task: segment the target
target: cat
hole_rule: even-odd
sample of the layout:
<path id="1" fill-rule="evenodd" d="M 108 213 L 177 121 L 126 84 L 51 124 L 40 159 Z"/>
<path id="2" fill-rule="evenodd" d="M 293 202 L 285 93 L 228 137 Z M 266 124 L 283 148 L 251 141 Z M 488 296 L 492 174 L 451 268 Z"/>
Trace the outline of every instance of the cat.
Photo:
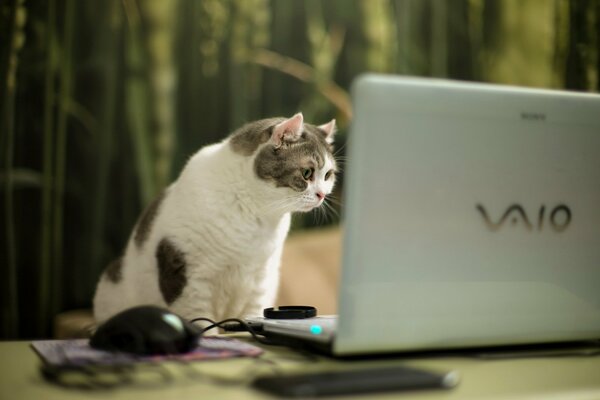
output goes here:
<path id="1" fill-rule="evenodd" d="M 202 317 L 218 320 L 262 315 L 263 308 L 273 306 L 278 289 L 280 261 L 284 242 L 289 230 L 291 212 L 307 212 L 323 205 L 335 185 L 336 163 L 333 152 L 333 139 L 336 128 L 335 120 L 320 126 L 304 123 L 302 112 L 290 118 L 271 118 L 248 123 L 235 131 L 221 142 L 204 147 L 191 157 L 174 183 L 164 190 L 143 212 L 132 232 L 123 256 L 110 264 L 100 277 L 93 300 L 95 321 L 102 323 L 118 312 L 137 305 L 150 304 L 165 307 L 187 319 Z"/>

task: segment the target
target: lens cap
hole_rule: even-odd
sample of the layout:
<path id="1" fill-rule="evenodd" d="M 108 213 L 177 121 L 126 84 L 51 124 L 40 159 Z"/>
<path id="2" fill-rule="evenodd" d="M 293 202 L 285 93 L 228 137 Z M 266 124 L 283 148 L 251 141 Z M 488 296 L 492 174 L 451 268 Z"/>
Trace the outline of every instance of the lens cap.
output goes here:
<path id="1" fill-rule="evenodd" d="M 278 307 L 272 307 L 264 309 L 263 314 L 264 317 L 270 319 L 302 319 L 314 317 L 317 315 L 317 311 L 315 307 L 309 306 L 282 306 Z"/>

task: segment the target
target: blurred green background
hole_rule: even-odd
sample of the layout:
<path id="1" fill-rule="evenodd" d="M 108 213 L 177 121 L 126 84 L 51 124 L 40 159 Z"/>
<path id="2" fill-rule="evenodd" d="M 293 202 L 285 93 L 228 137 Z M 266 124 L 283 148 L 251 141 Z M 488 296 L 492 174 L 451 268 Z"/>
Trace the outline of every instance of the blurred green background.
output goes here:
<path id="1" fill-rule="evenodd" d="M 337 117 L 340 130 L 337 140 L 343 146 L 351 115 L 348 89 L 354 76 L 369 71 L 599 92 L 600 0 L 286 0 L 48 0 L 44 1 L 2 0 L 0 4 L 0 252 L 1 338 L 28 338 L 50 336 L 53 316 L 64 310 L 89 306 L 97 278 L 106 264 L 120 253 L 141 210 L 160 189 L 176 177 L 187 158 L 203 145 L 219 140 L 246 121 L 273 116 L 289 116 L 302 110 L 307 121 L 320 124 Z M 293 229 L 307 229 L 314 225 L 314 216 L 296 218 Z"/>

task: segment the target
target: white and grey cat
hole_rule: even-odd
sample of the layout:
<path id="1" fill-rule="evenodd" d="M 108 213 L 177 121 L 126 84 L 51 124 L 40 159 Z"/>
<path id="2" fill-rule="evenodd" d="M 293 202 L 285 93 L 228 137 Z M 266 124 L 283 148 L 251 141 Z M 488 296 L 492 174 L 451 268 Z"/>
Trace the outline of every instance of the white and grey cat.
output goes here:
<path id="1" fill-rule="evenodd" d="M 334 187 L 336 164 L 332 150 L 335 120 L 320 126 L 304 123 L 302 113 L 289 118 L 275 118 L 256 121 L 239 128 L 222 142 L 204 147 L 191 157 L 178 178 L 142 214 L 130 238 L 123 256 L 109 265 L 100 278 L 94 298 L 94 315 L 97 322 L 101 323 L 120 311 L 137 305 L 150 304 L 166 307 L 186 318 L 205 317 L 217 320 L 261 314 L 263 308 L 273 305 L 278 288 L 280 261 L 283 245 L 289 229 L 291 212 L 305 212 L 321 206 Z"/>

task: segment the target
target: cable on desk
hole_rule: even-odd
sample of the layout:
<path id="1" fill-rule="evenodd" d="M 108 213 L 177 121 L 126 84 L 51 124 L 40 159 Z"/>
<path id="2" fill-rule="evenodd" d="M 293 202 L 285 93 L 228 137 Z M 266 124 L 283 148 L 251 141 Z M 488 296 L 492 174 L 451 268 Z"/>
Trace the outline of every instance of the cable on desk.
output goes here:
<path id="1" fill-rule="evenodd" d="M 204 321 L 212 323 L 202 330 L 202 334 L 209 330 L 217 327 L 224 328 L 229 331 L 234 331 L 241 332 L 245 331 L 249 332 L 254 339 L 261 344 L 277 346 L 286 346 L 295 353 L 301 356 L 305 360 L 315 362 L 319 359 L 317 355 L 301 347 L 295 346 L 293 342 L 290 342 L 290 339 L 279 339 L 281 340 L 268 339 L 260 336 L 256 329 L 245 321 L 237 318 L 229 318 L 217 322 L 209 318 L 199 317 L 190 320 L 189 322 L 193 323 L 199 321 Z M 233 323 L 239 324 L 238 326 L 230 325 Z M 241 326 L 244 329 L 240 329 Z"/>
<path id="2" fill-rule="evenodd" d="M 220 327 L 221 328 L 225 326 L 226 324 L 234 322 L 239 324 L 244 327 L 244 329 L 250 333 L 255 340 L 262 344 L 271 345 L 275 345 L 280 343 L 275 342 L 259 336 L 255 329 L 247 323 L 247 322 L 237 318 L 230 318 L 226 319 L 216 322 L 208 318 L 201 317 L 195 318 L 189 321 L 192 323 L 199 321 L 204 321 L 212 323 L 202 330 L 202 335 L 209 330 Z"/>

